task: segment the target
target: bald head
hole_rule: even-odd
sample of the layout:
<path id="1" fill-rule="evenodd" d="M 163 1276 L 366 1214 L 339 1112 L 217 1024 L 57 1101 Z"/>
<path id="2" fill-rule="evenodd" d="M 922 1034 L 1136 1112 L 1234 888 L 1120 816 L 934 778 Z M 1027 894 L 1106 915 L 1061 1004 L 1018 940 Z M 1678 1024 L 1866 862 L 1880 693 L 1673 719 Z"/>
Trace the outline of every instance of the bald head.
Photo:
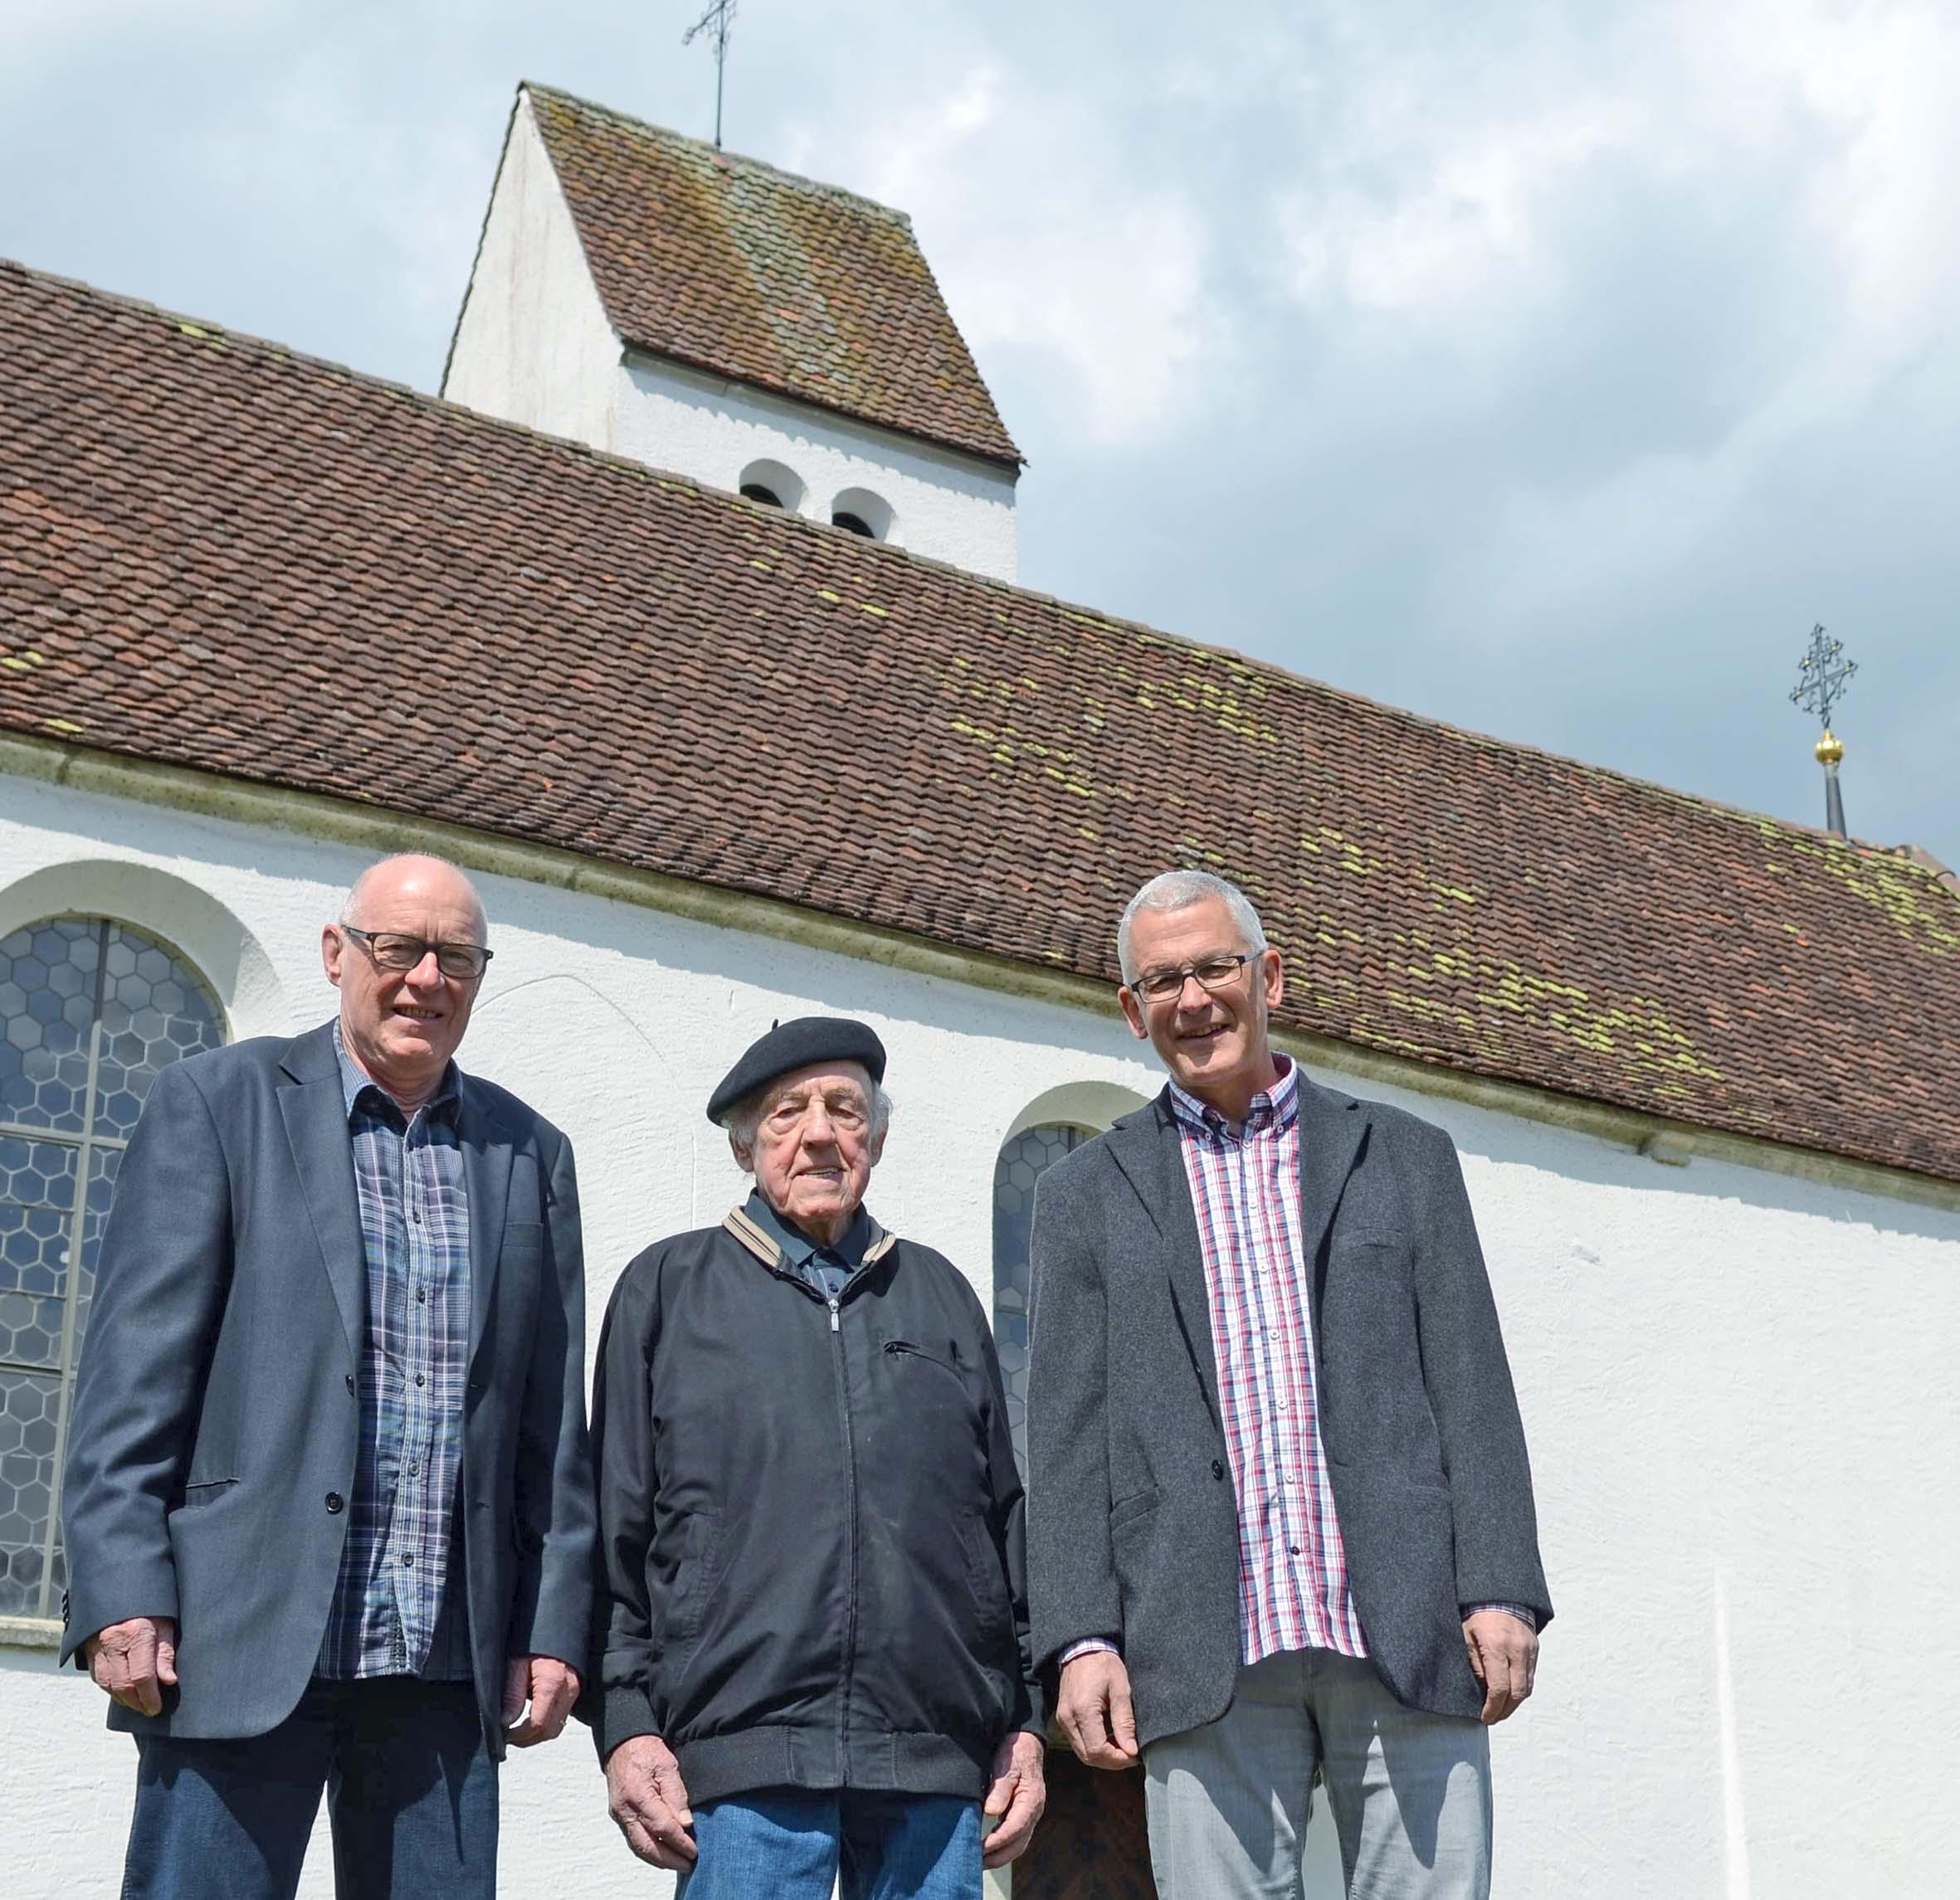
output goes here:
<path id="1" fill-rule="evenodd" d="M 444 957 L 449 946 L 487 950 L 486 920 L 481 901 L 466 874 L 448 861 L 425 854 L 402 854 L 383 860 L 363 871 L 348 894 L 339 921 L 323 927 L 322 948 L 325 973 L 339 991 L 342 1043 L 364 1073 L 411 1113 L 435 1094 L 468 1025 L 486 958 Z M 445 973 L 446 960 L 466 973 Z"/>
<path id="2" fill-rule="evenodd" d="M 401 853 L 378 861 L 359 874 L 349 893 L 340 912 L 341 921 L 368 930 L 379 928 L 369 919 L 383 909 L 392 911 L 402 902 L 433 902 L 451 911 L 466 910 L 474 921 L 470 941 L 482 944 L 487 938 L 487 919 L 481 901 L 467 876 L 451 861 L 429 854 Z"/>

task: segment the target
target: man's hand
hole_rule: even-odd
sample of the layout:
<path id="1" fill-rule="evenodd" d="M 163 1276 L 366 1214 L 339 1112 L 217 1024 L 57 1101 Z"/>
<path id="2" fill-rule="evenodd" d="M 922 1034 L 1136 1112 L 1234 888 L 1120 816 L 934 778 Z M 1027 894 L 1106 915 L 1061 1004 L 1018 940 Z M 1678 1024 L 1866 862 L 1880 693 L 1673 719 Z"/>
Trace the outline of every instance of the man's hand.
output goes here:
<path id="1" fill-rule="evenodd" d="M 658 1737 L 641 1736 L 622 1742 L 608 1755 L 605 1768 L 611 1815 L 636 1856 L 660 1868 L 678 1872 L 691 1868 L 697 1858 L 697 1849 L 690 1834 L 694 1816 L 675 1755 Z"/>
<path id="2" fill-rule="evenodd" d="M 1040 1737 L 1024 1731 L 1010 1735 L 997 1747 L 992 1765 L 992 1781 L 983 1804 L 983 1817 L 994 1824 L 982 1841 L 983 1867 L 992 1869 L 1007 1865 L 1023 1853 L 1046 1807 L 1045 1745 Z"/>
<path id="3" fill-rule="evenodd" d="M 177 1625 L 174 1618 L 136 1617 L 111 1625 L 85 1640 L 84 1652 L 92 1680 L 115 1701 L 141 1714 L 154 1717 L 162 1712 L 163 1688 L 177 1684 L 176 1657 Z"/>
<path id="4" fill-rule="evenodd" d="M 1088 1651 L 1065 1665 L 1060 1673 L 1056 1719 L 1080 1759 L 1088 1765 L 1114 1771 L 1134 1766 L 1137 1758 L 1136 1730 L 1129 1675 L 1123 1659 L 1112 1651 Z"/>
<path id="5" fill-rule="evenodd" d="M 510 1747 L 524 1748 L 557 1738 L 581 1690 L 578 1673 L 555 1658 L 541 1655 L 519 1655 L 509 1659 L 501 1712 Z"/>
<path id="6" fill-rule="evenodd" d="M 1538 1636 L 1526 1621 L 1504 1610 L 1485 1609 L 1465 1619 L 1462 1627 L 1470 1666 L 1486 1693 L 1480 1719 L 1486 1724 L 1495 1724 L 1512 1715 L 1533 1691 L 1538 1649 Z"/>

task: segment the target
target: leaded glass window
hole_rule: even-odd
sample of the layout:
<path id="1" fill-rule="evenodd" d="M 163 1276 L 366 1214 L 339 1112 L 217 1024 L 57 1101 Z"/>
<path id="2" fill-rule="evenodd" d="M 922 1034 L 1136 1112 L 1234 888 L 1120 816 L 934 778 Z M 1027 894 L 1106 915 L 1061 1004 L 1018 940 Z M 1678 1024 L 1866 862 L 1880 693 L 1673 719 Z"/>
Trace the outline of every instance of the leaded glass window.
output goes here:
<path id="1" fill-rule="evenodd" d="M 1070 1125 L 1048 1124 L 1028 1128 L 1004 1142 L 997 1157 L 993 1196 L 994 1329 L 1017 1457 L 1026 1477 L 1025 1405 L 1026 1389 L 1031 1239 L 1036 1186 L 1040 1176 L 1057 1160 L 1091 1138 L 1086 1131 Z"/>
<path id="2" fill-rule="evenodd" d="M 223 1041 L 222 1014 L 200 977 L 156 940 L 111 919 L 59 919 L 37 923 L 0 939 L 0 1615 L 56 1616 L 66 1579 L 59 1537 L 60 1478 L 73 1383 L 94 1286 L 96 1260 L 119 1162 L 152 1082 L 168 1063 Z"/>

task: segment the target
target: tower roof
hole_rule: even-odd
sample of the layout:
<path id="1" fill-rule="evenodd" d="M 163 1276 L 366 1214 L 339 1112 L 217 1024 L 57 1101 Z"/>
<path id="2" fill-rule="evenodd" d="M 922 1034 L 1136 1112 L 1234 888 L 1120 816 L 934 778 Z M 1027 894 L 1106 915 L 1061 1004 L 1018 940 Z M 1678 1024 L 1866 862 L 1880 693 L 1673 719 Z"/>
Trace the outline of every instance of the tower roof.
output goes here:
<path id="1" fill-rule="evenodd" d="M 539 133 L 563 190 L 607 319 L 630 347 L 1009 465 L 1021 461 L 903 212 L 629 118 L 555 90 L 526 82 Z"/>

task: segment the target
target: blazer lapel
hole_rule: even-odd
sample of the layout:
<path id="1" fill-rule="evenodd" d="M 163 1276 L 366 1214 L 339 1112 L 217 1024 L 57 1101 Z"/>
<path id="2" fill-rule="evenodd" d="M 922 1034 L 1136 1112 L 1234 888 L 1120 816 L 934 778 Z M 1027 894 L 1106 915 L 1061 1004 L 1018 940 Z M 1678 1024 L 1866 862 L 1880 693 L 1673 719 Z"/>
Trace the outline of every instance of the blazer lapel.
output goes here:
<path id="1" fill-rule="evenodd" d="M 460 1077 L 459 1134 L 462 1147 L 469 1211 L 471 1313 L 468 1357 L 473 1365 L 488 1323 L 501 1254 L 512 1161 L 511 1144 L 500 1122 L 484 1103 L 467 1075 Z"/>
<path id="2" fill-rule="evenodd" d="M 319 1249 L 344 1324 L 351 1363 L 358 1364 L 366 1322 L 365 1249 L 360 1224 L 345 1099 L 330 1026 L 327 1026 L 294 1041 L 281 1057 L 281 1067 L 294 1085 L 280 1089 L 278 1100 Z"/>
<path id="3" fill-rule="evenodd" d="M 1106 1138 L 1113 1157 L 1138 1194 L 1160 1235 L 1177 1319 L 1200 1378 L 1215 1423 L 1221 1419 L 1212 1330 L 1209 1289 L 1181 1142 L 1167 1089 L 1149 1106 L 1111 1129 Z"/>
<path id="4" fill-rule="evenodd" d="M 1326 1272 L 1325 1243 L 1348 1176 L 1352 1172 L 1369 1121 L 1361 1103 L 1311 1084 L 1302 1071 L 1298 1076 L 1303 1257 L 1309 1270 L 1314 1339 L 1321 1340 L 1321 1308 Z"/>

